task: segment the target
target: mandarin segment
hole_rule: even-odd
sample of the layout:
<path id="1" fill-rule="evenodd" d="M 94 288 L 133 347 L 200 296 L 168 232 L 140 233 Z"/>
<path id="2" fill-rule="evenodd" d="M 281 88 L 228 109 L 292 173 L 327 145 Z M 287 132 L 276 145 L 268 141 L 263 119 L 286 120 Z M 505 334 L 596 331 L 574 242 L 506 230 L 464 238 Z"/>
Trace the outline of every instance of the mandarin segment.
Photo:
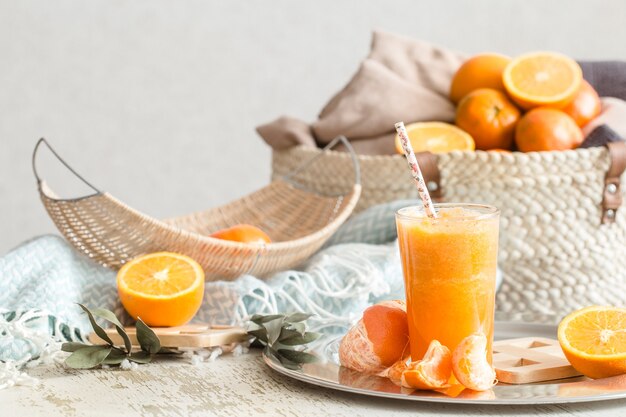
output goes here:
<path id="1" fill-rule="evenodd" d="M 495 369 L 488 361 L 488 356 L 487 347 L 488 343 L 487 338 L 484 334 L 478 333 L 466 337 L 455 349 L 452 356 L 452 366 L 454 375 L 459 382 L 467 388 L 477 391 L 484 391 L 488 390 L 495 385 L 496 378 Z"/>
<path id="2" fill-rule="evenodd" d="M 433 340 L 430 344 L 422 360 L 411 362 L 401 374 L 401 384 L 405 387 L 423 390 L 440 389 L 446 387 L 452 374 L 452 355 L 449 349 L 445 346 L 441 345 L 437 340 Z"/>

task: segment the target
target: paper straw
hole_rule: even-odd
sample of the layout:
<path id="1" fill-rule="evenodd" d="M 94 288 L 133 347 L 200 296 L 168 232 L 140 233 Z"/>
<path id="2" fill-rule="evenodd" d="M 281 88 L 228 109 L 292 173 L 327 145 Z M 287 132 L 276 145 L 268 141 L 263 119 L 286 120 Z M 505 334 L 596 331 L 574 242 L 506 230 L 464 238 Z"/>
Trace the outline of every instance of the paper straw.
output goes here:
<path id="1" fill-rule="evenodd" d="M 409 140 L 407 131 L 403 122 L 399 122 L 395 124 L 395 128 L 399 136 L 401 144 L 403 149 L 414 180 L 416 184 L 419 195 L 422 201 L 425 213 L 428 217 L 434 219 L 438 217 L 434 209 L 433 204 L 415 155 Z"/>

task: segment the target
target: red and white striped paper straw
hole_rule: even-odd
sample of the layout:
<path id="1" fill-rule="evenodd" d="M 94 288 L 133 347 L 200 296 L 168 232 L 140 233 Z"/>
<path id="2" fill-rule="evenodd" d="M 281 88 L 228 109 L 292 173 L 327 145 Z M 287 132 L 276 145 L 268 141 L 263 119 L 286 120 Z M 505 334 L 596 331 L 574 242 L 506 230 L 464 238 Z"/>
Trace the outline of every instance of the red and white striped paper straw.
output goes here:
<path id="1" fill-rule="evenodd" d="M 409 140 L 407 131 L 403 122 L 399 122 L 395 124 L 395 128 L 399 136 L 401 144 L 403 149 L 414 180 L 416 184 L 420 198 L 421 198 L 426 215 L 430 218 L 435 219 L 438 217 L 434 209 L 433 204 L 415 155 Z"/>

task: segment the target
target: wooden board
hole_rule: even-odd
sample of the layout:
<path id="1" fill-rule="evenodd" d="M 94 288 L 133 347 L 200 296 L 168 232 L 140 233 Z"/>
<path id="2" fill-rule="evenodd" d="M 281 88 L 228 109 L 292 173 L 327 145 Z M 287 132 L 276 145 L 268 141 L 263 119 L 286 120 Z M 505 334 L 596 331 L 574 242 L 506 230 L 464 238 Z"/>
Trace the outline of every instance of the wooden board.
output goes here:
<path id="1" fill-rule="evenodd" d="M 565 357 L 558 342 L 552 339 L 537 337 L 521 338 L 504 340 L 493 342 L 493 362 L 496 369 L 497 381 L 512 384 L 523 384 L 567 378 L 581 375 L 569 363 Z"/>
<path id="2" fill-rule="evenodd" d="M 203 348 L 227 345 L 243 341 L 246 339 L 246 330 L 240 327 L 222 326 L 210 326 L 206 324 L 189 324 L 184 326 L 174 327 L 152 328 L 159 338 L 161 342 L 161 346 L 171 348 Z M 121 337 L 114 328 L 105 329 L 107 334 L 116 345 L 123 345 L 124 343 Z M 138 346 L 135 327 L 125 327 L 126 331 L 130 339 L 133 346 Z M 104 341 L 94 333 L 90 333 L 89 338 L 92 343 L 101 343 Z"/>

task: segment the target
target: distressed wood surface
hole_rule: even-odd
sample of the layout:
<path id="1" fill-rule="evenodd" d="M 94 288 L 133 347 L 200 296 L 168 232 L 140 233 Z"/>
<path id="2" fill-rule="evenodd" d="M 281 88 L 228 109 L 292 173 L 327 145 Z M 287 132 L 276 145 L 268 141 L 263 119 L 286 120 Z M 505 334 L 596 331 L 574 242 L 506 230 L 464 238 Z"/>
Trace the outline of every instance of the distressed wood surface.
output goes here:
<path id="1" fill-rule="evenodd" d="M 79 371 L 52 366 L 30 369 L 29 373 L 42 381 L 37 387 L 14 387 L 0 392 L 0 416 L 120 416 L 197 416 L 204 415 L 227 416 L 312 416 L 329 415 L 342 417 L 373 416 L 423 416 L 446 415 L 485 416 L 545 415 L 550 416 L 622 416 L 626 414 L 626 400 L 551 406 L 470 406 L 411 402 L 372 398 L 329 390 L 294 381 L 275 373 L 264 365 L 258 351 L 240 356 L 225 355 L 216 360 L 195 366 L 182 359 L 164 359 L 152 364 L 144 365 L 133 371 L 110 369 Z"/>

